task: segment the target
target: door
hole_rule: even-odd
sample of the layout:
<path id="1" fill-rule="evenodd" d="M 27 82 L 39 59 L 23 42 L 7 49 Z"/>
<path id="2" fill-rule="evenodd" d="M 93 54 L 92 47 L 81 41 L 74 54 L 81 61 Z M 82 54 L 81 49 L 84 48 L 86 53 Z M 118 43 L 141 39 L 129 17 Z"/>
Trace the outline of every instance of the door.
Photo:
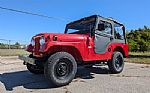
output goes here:
<path id="1" fill-rule="evenodd" d="M 112 32 L 112 24 L 106 21 L 101 21 L 101 19 L 98 23 L 97 30 L 95 32 L 94 47 L 94 51 L 98 54 L 102 54 L 106 52 L 106 49 L 108 45 L 111 41 L 113 39 Z"/>

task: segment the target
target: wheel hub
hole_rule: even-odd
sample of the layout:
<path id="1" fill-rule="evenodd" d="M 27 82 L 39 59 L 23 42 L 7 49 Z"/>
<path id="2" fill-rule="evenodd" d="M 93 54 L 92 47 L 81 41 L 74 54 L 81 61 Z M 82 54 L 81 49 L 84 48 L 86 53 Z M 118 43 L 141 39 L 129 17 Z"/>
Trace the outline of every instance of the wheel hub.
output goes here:
<path id="1" fill-rule="evenodd" d="M 60 76 L 61 78 L 61 76 L 65 76 L 68 72 L 68 65 L 64 62 L 60 62 L 58 65 L 56 70 L 59 77 Z"/>
<path id="2" fill-rule="evenodd" d="M 122 65 L 122 60 L 120 56 L 118 56 L 115 61 L 115 65 L 118 70 Z"/>

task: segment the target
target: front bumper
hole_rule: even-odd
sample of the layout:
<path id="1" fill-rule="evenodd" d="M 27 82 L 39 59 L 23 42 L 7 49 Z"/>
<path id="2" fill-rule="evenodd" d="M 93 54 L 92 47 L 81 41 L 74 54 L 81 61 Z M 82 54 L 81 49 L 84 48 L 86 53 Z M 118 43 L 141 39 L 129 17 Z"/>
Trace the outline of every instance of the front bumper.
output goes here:
<path id="1" fill-rule="evenodd" d="M 36 60 L 33 58 L 28 57 L 30 56 L 24 55 L 19 55 L 19 57 L 18 55 L 19 59 L 24 61 L 24 64 L 30 63 L 28 64 L 36 65 Z"/>

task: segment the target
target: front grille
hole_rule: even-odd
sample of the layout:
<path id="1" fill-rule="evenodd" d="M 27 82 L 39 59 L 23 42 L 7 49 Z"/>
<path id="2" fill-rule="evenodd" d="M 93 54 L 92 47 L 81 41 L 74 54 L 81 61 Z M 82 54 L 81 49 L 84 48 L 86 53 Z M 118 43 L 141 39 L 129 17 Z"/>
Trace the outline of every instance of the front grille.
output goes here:
<path id="1" fill-rule="evenodd" d="M 39 43 L 40 39 L 38 36 L 36 39 L 35 37 L 35 42 L 34 51 L 36 55 L 38 54 L 40 47 L 40 41 Z"/>

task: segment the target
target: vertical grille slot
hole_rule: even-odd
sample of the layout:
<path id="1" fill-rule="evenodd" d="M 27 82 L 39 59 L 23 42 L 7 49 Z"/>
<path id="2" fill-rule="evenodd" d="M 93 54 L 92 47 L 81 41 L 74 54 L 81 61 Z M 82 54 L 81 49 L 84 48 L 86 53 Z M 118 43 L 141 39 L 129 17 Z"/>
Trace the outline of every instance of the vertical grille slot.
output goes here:
<path id="1" fill-rule="evenodd" d="M 40 47 L 40 41 L 39 43 L 40 38 L 38 37 L 36 38 L 35 39 L 35 43 L 34 50 L 35 48 L 35 53 L 36 55 L 39 51 Z"/>

